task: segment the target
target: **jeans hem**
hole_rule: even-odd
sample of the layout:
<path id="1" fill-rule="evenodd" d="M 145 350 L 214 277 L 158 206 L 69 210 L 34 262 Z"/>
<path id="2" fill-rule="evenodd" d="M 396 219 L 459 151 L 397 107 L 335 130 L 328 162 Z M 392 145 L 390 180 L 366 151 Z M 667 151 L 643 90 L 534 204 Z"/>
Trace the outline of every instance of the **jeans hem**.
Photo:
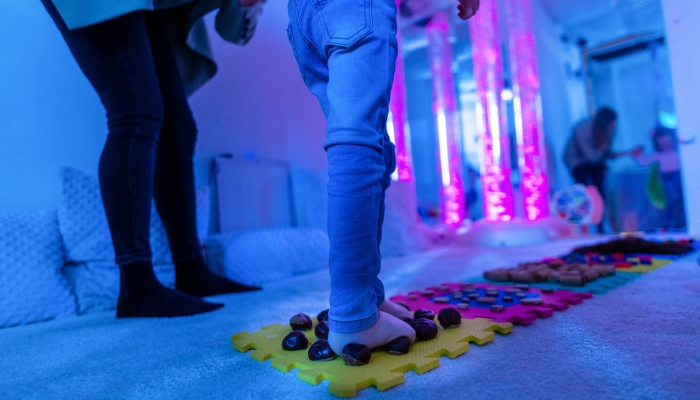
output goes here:
<path id="1" fill-rule="evenodd" d="M 363 319 L 352 321 L 336 321 L 329 318 L 329 327 L 332 332 L 341 333 L 352 333 L 361 331 L 366 329 L 373 325 L 376 321 L 378 317 L 378 311 L 375 311 L 371 316 Z"/>

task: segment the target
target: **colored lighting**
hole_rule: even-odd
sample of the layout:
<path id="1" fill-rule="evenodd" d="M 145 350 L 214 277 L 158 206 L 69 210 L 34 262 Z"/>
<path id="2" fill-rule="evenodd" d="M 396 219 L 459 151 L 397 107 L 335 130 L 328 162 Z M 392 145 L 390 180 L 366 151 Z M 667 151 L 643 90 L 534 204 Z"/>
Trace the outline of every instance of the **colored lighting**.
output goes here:
<path id="1" fill-rule="evenodd" d="M 447 225 L 459 225 L 464 221 L 466 213 L 465 197 L 462 180 L 461 163 L 461 157 L 458 138 L 459 128 L 459 117 L 453 75 L 451 68 L 453 61 L 452 50 L 449 42 L 448 17 L 443 11 L 435 14 L 425 28 L 428 44 L 428 54 L 430 69 L 433 99 L 433 112 L 435 116 L 438 140 L 438 171 L 441 178 L 440 192 L 441 214 L 442 221 Z"/>
<path id="2" fill-rule="evenodd" d="M 517 141 L 518 161 L 521 178 L 521 189 L 523 196 L 525 214 L 529 221 L 549 217 L 549 192 L 547 170 L 547 160 L 542 123 L 540 84 L 536 54 L 534 33 L 532 25 L 532 0 L 506 0 L 506 10 L 509 29 L 509 49 L 513 87 L 513 101 Z"/>
<path id="3" fill-rule="evenodd" d="M 392 179 L 404 182 L 413 182 L 413 174 L 412 159 L 410 141 L 410 132 L 407 115 L 404 64 L 401 49 L 401 40 L 400 29 L 397 29 L 398 54 L 396 61 L 395 71 L 389 106 L 389 112 L 387 126 L 388 133 L 396 147 L 396 170 L 392 175 Z"/>
<path id="4" fill-rule="evenodd" d="M 482 1 L 478 14 L 469 21 L 473 58 L 473 71 L 477 87 L 477 97 L 476 114 L 481 154 L 480 162 L 484 213 L 484 218 L 489 221 L 510 221 L 514 215 L 512 188 L 510 177 L 509 140 L 507 133 L 502 136 L 501 132 L 507 132 L 505 107 L 502 96 L 504 90 L 501 52 L 496 1 Z"/>

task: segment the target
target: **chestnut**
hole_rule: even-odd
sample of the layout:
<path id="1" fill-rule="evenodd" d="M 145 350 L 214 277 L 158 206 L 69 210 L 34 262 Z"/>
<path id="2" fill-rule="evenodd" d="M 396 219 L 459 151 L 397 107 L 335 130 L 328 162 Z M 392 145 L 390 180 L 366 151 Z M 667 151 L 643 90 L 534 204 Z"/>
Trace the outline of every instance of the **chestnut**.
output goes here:
<path id="1" fill-rule="evenodd" d="M 447 308 L 441 309 L 438 315 L 438 320 L 443 328 L 447 328 L 459 326 L 461 325 L 461 316 L 459 312 L 455 308 L 449 307 Z"/>
<path id="2" fill-rule="evenodd" d="M 315 328 L 315 334 L 317 338 L 327 340 L 329 332 L 329 327 L 327 322 L 325 321 L 319 321 Z"/>
<path id="3" fill-rule="evenodd" d="M 371 350 L 368 346 L 354 343 L 350 343 L 345 346 L 342 351 L 343 359 L 346 365 L 351 366 L 361 366 L 366 364 L 370 362 L 371 356 Z"/>
<path id="4" fill-rule="evenodd" d="M 290 320 L 290 325 L 293 330 L 299 330 L 303 331 L 310 330 L 313 325 L 311 318 L 307 314 L 300 313 L 293 316 Z"/>
<path id="5" fill-rule="evenodd" d="M 402 320 L 412 327 L 414 327 L 415 323 L 415 320 L 412 318 L 405 318 Z"/>
<path id="6" fill-rule="evenodd" d="M 405 336 L 401 336 L 393 340 L 385 345 L 385 350 L 386 348 L 387 353 L 394 355 L 404 355 L 408 353 L 411 344 L 409 339 Z"/>
<path id="7" fill-rule="evenodd" d="M 419 309 L 414 312 L 414 317 L 416 320 L 422 318 L 428 319 L 430 320 L 434 320 L 436 314 L 432 311 L 427 309 Z"/>
<path id="8" fill-rule="evenodd" d="M 326 340 L 321 339 L 314 342 L 308 351 L 308 358 L 312 361 L 330 361 L 338 357 L 337 356 L 332 349 Z"/>
<path id="9" fill-rule="evenodd" d="M 436 324 L 430 319 L 421 318 L 416 320 L 414 325 L 414 329 L 416 333 L 416 337 L 418 341 L 424 341 L 432 339 L 436 337 L 438 333 L 438 328 Z"/>
<path id="10" fill-rule="evenodd" d="M 302 332 L 295 330 L 290 333 L 283 339 L 282 346 L 284 350 L 292 351 L 306 349 L 308 345 L 308 340 L 306 336 Z"/>
<path id="11" fill-rule="evenodd" d="M 328 309 L 321 311 L 317 316 L 317 321 L 319 322 L 324 321 L 328 321 L 328 314 L 329 310 Z"/>
<path id="12" fill-rule="evenodd" d="M 411 311 L 409 306 L 405 303 L 400 301 L 398 301 L 394 303 L 402 307 L 403 307 L 408 311 L 410 312 Z"/>

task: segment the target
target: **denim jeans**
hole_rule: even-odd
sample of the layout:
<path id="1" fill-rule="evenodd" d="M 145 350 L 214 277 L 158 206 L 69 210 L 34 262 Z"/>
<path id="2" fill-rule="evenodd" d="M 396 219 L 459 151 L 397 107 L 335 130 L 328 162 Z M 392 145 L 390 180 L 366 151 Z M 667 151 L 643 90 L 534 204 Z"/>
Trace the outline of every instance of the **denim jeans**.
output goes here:
<path id="1" fill-rule="evenodd" d="M 149 238 L 151 203 L 153 198 L 166 230 L 174 262 L 200 255 L 200 246 L 196 231 L 196 212 L 193 161 L 197 130 L 173 53 L 161 26 L 159 12 L 135 12 L 85 28 L 69 30 L 57 11 L 51 0 L 41 0 L 60 31 L 79 66 L 99 96 L 106 110 L 108 133 L 99 164 L 99 178 L 102 197 L 116 255 L 116 261 L 119 265 L 152 260 Z"/>
<path id="2" fill-rule="evenodd" d="M 356 332 L 371 326 L 377 318 L 377 305 L 384 301 L 384 288 L 378 277 L 380 270 L 379 246 L 381 239 L 385 192 L 390 183 L 390 176 L 395 168 L 394 146 L 387 135 L 386 128 L 389 101 L 397 53 L 395 0 L 290 0 L 288 10 L 290 20 L 288 35 L 305 84 L 318 99 L 327 120 L 325 147 L 329 164 L 328 201 L 328 230 L 330 242 L 330 257 L 329 261 L 331 284 L 329 322 L 331 330 L 340 333 Z"/>

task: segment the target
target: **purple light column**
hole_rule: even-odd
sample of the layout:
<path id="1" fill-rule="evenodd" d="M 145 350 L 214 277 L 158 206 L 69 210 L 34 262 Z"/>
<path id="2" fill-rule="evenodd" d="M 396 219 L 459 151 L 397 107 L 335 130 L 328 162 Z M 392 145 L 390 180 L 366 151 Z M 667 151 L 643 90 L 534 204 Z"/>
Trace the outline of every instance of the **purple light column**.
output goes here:
<path id="1" fill-rule="evenodd" d="M 549 192 L 547 172 L 546 151 L 542 126 L 541 109 L 540 84 L 532 23 L 532 0 L 506 0 L 507 18 L 510 32 L 509 49 L 514 97 L 513 101 L 517 139 L 518 160 L 521 177 L 521 189 L 523 196 L 526 217 L 530 220 L 535 220 L 549 216 L 549 206 L 548 202 Z"/>
<path id="2" fill-rule="evenodd" d="M 473 71 L 477 87 L 477 97 L 476 114 L 481 150 L 481 175 L 483 198 L 484 218 L 489 221 L 510 221 L 514 215 L 509 151 L 510 147 L 507 131 L 505 107 L 501 98 L 503 83 L 502 59 L 498 26 L 497 4 L 495 0 L 481 1 L 480 9 L 476 16 L 470 19 L 470 35 L 472 43 Z"/>
<path id="3" fill-rule="evenodd" d="M 428 56 L 430 67 L 433 103 L 433 111 L 435 116 L 438 136 L 438 173 L 440 185 L 441 219 L 447 225 L 458 225 L 463 222 L 466 212 L 464 192 L 461 173 L 461 157 L 458 143 L 459 119 L 456 103 L 453 75 L 451 68 L 453 60 L 451 48 L 449 41 L 448 20 L 446 13 L 440 12 L 434 15 L 426 27 L 426 32 L 428 43 Z"/>
<path id="4" fill-rule="evenodd" d="M 392 88 L 389 109 L 389 114 L 387 122 L 387 129 L 388 133 L 396 147 L 396 170 L 392 176 L 393 179 L 403 182 L 413 182 L 413 174 L 412 159 L 410 141 L 410 133 L 407 116 L 406 97 L 404 70 L 404 64 L 401 49 L 401 38 L 400 29 L 397 28 L 398 55 L 396 61 L 394 80 Z M 399 6 L 399 0 L 397 0 L 397 10 Z"/>

